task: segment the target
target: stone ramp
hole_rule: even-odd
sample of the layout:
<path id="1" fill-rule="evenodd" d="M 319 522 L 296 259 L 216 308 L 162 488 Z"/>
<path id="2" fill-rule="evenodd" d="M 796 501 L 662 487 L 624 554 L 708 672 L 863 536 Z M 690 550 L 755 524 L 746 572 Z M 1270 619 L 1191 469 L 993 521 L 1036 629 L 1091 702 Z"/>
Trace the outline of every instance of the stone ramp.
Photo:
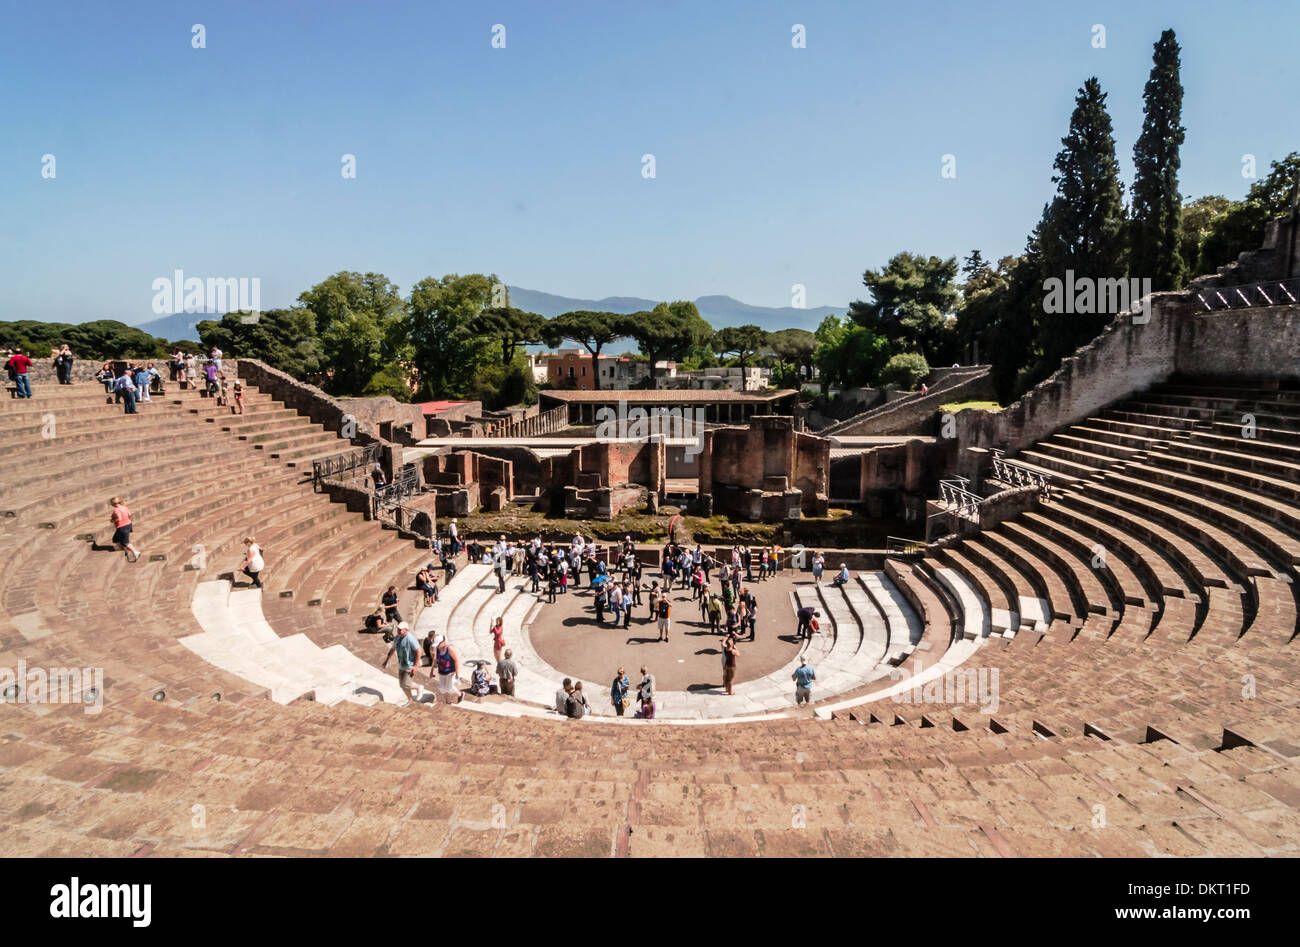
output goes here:
<path id="1" fill-rule="evenodd" d="M 261 615 L 261 589 L 233 590 L 229 581 L 218 580 L 198 583 L 190 610 L 203 631 L 180 639 L 180 644 L 210 663 L 257 686 L 270 688 L 272 701 L 283 705 L 310 695 L 314 700 L 330 705 L 346 700 L 380 699 L 398 705 L 407 703 L 394 678 L 340 648 L 321 649 L 302 634 L 280 637 Z"/>

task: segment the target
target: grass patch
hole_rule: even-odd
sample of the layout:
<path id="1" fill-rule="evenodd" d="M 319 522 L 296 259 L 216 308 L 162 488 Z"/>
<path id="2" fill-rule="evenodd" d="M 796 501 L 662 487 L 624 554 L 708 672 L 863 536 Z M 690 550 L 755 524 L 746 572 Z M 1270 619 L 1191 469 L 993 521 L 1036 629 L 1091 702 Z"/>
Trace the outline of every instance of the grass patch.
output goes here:
<path id="1" fill-rule="evenodd" d="M 1003 410 L 1002 406 L 997 402 L 993 401 L 964 401 L 945 404 L 940 407 L 940 411 L 946 413 L 956 413 L 965 410 L 978 410 L 999 411 Z"/>

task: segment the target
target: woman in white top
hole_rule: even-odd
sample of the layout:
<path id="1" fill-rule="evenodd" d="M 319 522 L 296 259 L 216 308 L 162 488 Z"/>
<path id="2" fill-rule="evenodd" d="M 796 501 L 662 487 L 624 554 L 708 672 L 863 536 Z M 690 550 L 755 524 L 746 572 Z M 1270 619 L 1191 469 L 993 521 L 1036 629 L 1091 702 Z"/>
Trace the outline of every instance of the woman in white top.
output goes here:
<path id="1" fill-rule="evenodd" d="M 243 540 L 246 545 L 246 554 L 243 565 L 242 570 L 250 578 L 256 588 L 263 588 L 260 579 L 260 573 L 264 567 L 264 562 L 261 550 L 252 537 L 247 537 Z"/>

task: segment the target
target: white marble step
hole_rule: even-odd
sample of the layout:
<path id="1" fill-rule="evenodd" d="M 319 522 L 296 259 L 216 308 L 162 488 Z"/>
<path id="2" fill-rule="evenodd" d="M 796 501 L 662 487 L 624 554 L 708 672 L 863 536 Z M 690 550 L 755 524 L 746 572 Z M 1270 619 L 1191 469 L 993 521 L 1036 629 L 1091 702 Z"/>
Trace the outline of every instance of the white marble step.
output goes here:
<path id="1" fill-rule="evenodd" d="M 1019 599 L 1020 611 L 1018 628 L 1027 628 L 1040 632 L 1045 632 L 1050 625 L 1052 612 L 1049 601 L 1039 598 L 1021 596 Z"/>
<path id="2" fill-rule="evenodd" d="M 884 616 L 889 635 L 886 662 L 894 662 L 914 650 L 923 636 L 923 627 L 918 615 L 897 587 L 883 571 L 859 573 L 858 580 Z"/>
<path id="3" fill-rule="evenodd" d="M 988 637 L 992 628 L 991 610 L 987 600 L 965 575 L 953 569 L 940 567 L 934 569 L 937 580 L 945 586 L 957 600 L 962 611 L 959 625 L 962 637 L 968 640 Z"/>
<path id="4" fill-rule="evenodd" d="M 418 615 L 413 629 L 418 639 L 427 638 L 430 633 L 444 634 L 448 623 L 453 613 L 464 597 L 472 592 L 492 571 L 491 566 L 479 564 L 466 566 L 458 570 L 451 582 L 440 588 L 438 601 L 427 607 Z"/>
<path id="5" fill-rule="evenodd" d="M 312 692 L 318 702 L 331 705 L 345 699 L 368 703 L 378 696 L 392 703 L 406 703 L 394 679 L 387 684 L 384 673 L 356 657 L 344 657 L 345 648 L 321 649 L 304 634 L 280 637 L 262 614 L 262 591 L 258 589 L 233 590 L 229 581 L 199 582 L 190 607 L 203 632 L 180 639 L 181 644 L 210 663 L 270 690 L 272 701 L 285 704 Z M 356 690 L 364 680 L 365 692 L 357 695 Z"/>
<path id="6" fill-rule="evenodd" d="M 860 650 L 871 657 L 873 664 L 879 664 L 885 660 L 889 644 L 889 633 L 884 618 L 879 609 L 867 594 L 861 584 L 853 582 L 845 586 L 843 590 L 847 601 L 854 612 L 863 630 L 863 643 Z"/>

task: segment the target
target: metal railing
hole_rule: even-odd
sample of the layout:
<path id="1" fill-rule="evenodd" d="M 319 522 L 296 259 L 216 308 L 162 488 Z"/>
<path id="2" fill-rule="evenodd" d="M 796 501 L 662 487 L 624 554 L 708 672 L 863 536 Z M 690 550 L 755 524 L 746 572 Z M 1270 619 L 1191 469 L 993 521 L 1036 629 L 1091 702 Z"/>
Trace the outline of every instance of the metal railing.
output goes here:
<path id="1" fill-rule="evenodd" d="M 996 449 L 993 453 L 993 472 L 996 479 L 1016 487 L 1037 487 L 1044 502 L 1051 499 L 1053 480 L 1048 474 L 1006 459 L 1002 451 Z"/>
<path id="2" fill-rule="evenodd" d="M 435 516 L 429 511 L 417 509 L 397 502 L 387 506 L 375 508 L 375 520 L 389 524 L 401 531 L 413 534 L 428 545 L 428 549 L 433 549 L 436 530 Z"/>
<path id="3" fill-rule="evenodd" d="M 318 493 L 322 483 L 326 478 L 335 477 L 359 469 L 368 469 L 378 460 L 380 444 L 376 443 L 364 447 L 313 460 L 313 478 L 314 488 Z"/>
<path id="4" fill-rule="evenodd" d="M 892 536 L 887 536 L 885 547 L 887 552 L 897 555 L 923 555 L 927 546 L 924 540 Z"/>
<path id="5" fill-rule="evenodd" d="M 1196 296 L 1207 312 L 1295 304 L 1300 300 L 1300 276 L 1289 280 L 1271 281 L 1227 287 L 1212 287 L 1197 292 Z"/>
<path id="6" fill-rule="evenodd" d="M 940 501 L 947 509 L 931 514 L 931 517 L 953 514 L 963 517 L 977 524 L 980 522 L 980 510 L 985 498 L 968 490 L 969 481 L 965 477 L 940 480 Z"/>
<path id="7" fill-rule="evenodd" d="M 420 492 L 418 472 L 414 466 L 409 466 L 402 469 L 391 483 L 376 490 L 372 496 L 372 512 L 377 519 L 380 513 L 401 505 L 402 501 Z"/>

